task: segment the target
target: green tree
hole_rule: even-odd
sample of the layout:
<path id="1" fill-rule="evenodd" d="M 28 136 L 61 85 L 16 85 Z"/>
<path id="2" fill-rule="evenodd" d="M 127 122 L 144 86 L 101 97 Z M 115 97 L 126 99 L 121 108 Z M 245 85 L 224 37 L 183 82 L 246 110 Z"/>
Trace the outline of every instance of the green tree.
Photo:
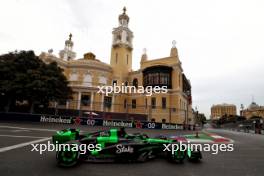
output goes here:
<path id="1" fill-rule="evenodd" d="M 46 64 L 35 55 L 33 51 L 14 51 L 0 56 L 0 93 L 2 104 L 6 104 L 6 110 L 8 111 L 11 103 L 17 100 L 20 101 L 27 100 L 30 107 L 32 113 L 34 104 L 39 103 L 46 105 L 51 101 L 57 101 L 61 99 L 65 99 L 70 98 L 72 92 L 70 87 L 68 87 L 68 82 L 66 78 L 63 73 L 63 70 L 57 66 L 55 62 L 48 64 Z"/>
<path id="2" fill-rule="evenodd" d="M 197 119 L 196 118 L 197 122 L 198 123 L 202 125 L 206 124 L 206 116 L 202 113 L 198 113 L 198 111 L 196 111 L 196 115 Z"/>

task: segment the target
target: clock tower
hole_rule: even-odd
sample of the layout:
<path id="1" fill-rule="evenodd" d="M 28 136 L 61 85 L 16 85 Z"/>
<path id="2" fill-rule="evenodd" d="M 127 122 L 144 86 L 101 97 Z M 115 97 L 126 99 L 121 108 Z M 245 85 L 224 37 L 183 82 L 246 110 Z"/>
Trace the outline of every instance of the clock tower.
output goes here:
<path id="1" fill-rule="evenodd" d="M 119 26 L 113 29 L 112 35 L 113 35 L 112 45 L 111 52 L 111 59 L 110 63 L 113 69 L 113 78 L 117 83 L 117 85 L 121 85 L 121 83 L 125 83 L 126 82 L 128 77 L 128 73 L 132 70 L 132 55 L 133 45 L 132 47 L 133 32 L 128 28 L 129 18 L 127 14 L 126 13 L 126 9 L 124 6 L 123 10 L 123 14 L 119 15 L 118 21 L 119 19 Z"/>

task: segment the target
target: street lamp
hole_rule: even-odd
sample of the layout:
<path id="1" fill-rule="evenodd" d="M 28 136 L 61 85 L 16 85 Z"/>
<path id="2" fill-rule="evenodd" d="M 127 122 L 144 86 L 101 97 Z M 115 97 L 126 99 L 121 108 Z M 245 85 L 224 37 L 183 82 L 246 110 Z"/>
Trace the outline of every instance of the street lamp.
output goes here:
<path id="1" fill-rule="evenodd" d="M 240 114 L 240 116 L 242 116 L 244 108 L 244 106 L 245 105 L 241 104 L 240 109 L 241 109 Z"/>
<path id="2" fill-rule="evenodd" d="M 196 105 L 195 108 L 195 112 L 196 120 L 199 124 L 198 113 L 198 109 Z"/>

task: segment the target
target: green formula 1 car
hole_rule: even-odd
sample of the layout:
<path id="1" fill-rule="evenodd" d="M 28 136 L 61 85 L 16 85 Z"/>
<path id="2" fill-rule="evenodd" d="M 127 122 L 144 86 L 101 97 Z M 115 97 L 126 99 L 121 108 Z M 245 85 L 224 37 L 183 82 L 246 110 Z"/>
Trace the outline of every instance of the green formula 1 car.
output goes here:
<path id="1" fill-rule="evenodd" d="M 80 134 L 80 130 L 76 129 L 68 129 L 57 132 L 53 137 L 53 143 L 57 145 L 57 149 L 56 158 L 59 166 L 63 166 L 68 167 L 76 165 L 79 161 L 102 162 L 144 162 L 151 159 L 158 157 L 162 157 L 167 159 L 172 162 L 176 162 L 181 163 L 186 157 L 190 160 L 198 160 L 202 158 L 201 151 L 193 151 L 188 148 L 185 150 L 180 150 L 175 146 L 179 144 L 178 140 L 168 139 L 164 137 L 154 138 L 150 138 L 145 134 L 127 134 L 124 128 L 120 129 L 112 129 L 104 131 L 100 131 L 92 133 Z"/>

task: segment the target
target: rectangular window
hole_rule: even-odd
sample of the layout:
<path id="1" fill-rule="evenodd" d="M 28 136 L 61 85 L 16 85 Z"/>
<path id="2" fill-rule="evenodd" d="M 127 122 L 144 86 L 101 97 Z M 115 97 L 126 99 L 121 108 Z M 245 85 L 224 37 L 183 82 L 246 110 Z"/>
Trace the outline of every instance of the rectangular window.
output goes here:
<path id="1" fill-rule="evenodd" d="M 180 98 L 180 105 L 179 103 L 180 109 L 182 109 L 182 103 Z"/>
<path id="2" fill-rule="evenodd" d="M 117 80 L 113 80 L 113 86 L 116 85 L 117 85 Z"/>
<path id="3" fill-rule="evenodd" d="M 162 97 L 162 108 L 165 109 L 166 109 L 166 97 Z"/>
<path id="4" fill-rule="evenodd" d="M 116 53 L 116 64 L 118 61 L 118 53 Z"/>
<path id="5" fill-rule="evenodd" d="M 127 65 L 129 61 L 128 60 L 128 54 L 126 55 L 127 57 Z"/>
<path id="6" fill-rule="evenodd" d="M 132 99 L 132 109 L 135 109 L 136 107 L 136 99 Z"/>
<path id="7" fill-rule="evenodd" d="M 151 99 L 151 105 L 154 110 L 156 107 L 156 99 L 157 98 L 153 97 Z"/>
<path id="8" fill-rule="evenodd" d="M 111 108 L 112 102 L 112 97 L 105 96 L 104 99 L 104 106 L 108 108 Z"/>
<path id="9" fill-rule="evenodd" d="M 90 95 L 82 95 L 81 98 L 81 104 L 82 106 L 86 106 L 90 105 Z"/>
<path id="10" fill-rule="evenodd" d="M 127 107 L 127 100 L 125 98 L 124 103 L 124 109 L 128 108 Z"/>
<path id="11" fill-rule="evenodd" d="M 58 101 L 58 105 L 66 105 L 66 102 L 68 102 L 64 99 Z"/>

